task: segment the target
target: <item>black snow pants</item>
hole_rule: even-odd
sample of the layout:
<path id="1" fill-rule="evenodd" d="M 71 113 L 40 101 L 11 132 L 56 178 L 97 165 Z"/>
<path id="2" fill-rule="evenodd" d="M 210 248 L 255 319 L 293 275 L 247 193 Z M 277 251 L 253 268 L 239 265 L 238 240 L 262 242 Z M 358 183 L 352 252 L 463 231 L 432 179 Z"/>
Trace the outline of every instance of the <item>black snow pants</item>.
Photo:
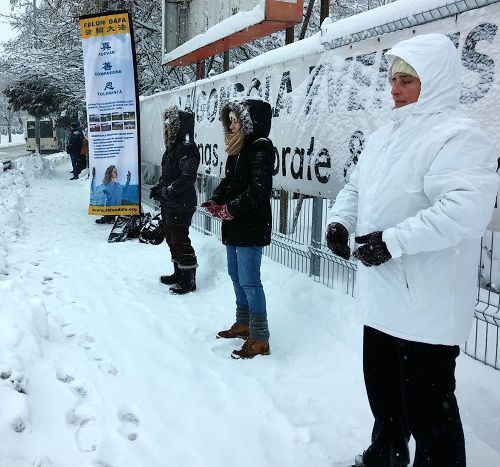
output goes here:
<path id="1" fill-rule="evenodd" d="M 163 216 L 165 238 L 170 250 L 172 261 L 178 264 L 179 268 L 184 269 L 197 268 L 197 259 L 189 237 L 189 229 L 191 222 L 194 213 L 176 213 Z"/>
<path id="2" fill-rule="evenodd" d="M 466 467 L 464 435 L 455 393 L 455 361 L 459 353 L 459 346 L 436 345 L 414 342 L 394 337 L 369 327 L 365 325 L 364 332 L 363 364 L 365 383 L 370 406 L 375 419 L 372 441 L 372 446 L 377 443 L 382 447 L 391 446 L 397 450 L 405 448 L 411 434 L 416 442 L 416 451 L 413 467 Z"/>

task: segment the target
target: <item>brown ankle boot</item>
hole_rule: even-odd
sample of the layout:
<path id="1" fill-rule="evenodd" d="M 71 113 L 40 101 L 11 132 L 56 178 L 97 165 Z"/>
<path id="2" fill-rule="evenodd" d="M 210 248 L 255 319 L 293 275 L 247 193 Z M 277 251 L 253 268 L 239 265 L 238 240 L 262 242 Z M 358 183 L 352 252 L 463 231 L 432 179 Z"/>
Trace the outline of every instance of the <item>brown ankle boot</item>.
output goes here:
<path id="1" fill-rule="evenodd" d="M 234 323 L 230 328 L 231 329 L 220 331 L 216 336 L 216 338 L 240 338 L 247 339 L 249 335 L 249 324 Z"/>
<path id="2" fill-rule="evenodd" d="M 249 339 L 245 342 L 240 350 L 234 350 L 231 355 L 232 358 L 237 359 L 250 359 L 258 355 L 270 355 L 269 341 L 258 341 Z"/>

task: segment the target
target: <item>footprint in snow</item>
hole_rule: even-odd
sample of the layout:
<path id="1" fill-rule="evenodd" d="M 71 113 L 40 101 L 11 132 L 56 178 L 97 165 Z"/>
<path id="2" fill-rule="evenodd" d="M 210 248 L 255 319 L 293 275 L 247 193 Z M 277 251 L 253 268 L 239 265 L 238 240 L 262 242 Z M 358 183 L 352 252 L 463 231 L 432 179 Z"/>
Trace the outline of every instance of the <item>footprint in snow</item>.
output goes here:
<path id="1" fill-rule="evenodd" d="M 96 450 L 100 439 L 100 432 L 98 422 L 96 419 L 85 419 L 80 422 L 75 434 L 78 447 L 81 451 L 88 452 L 92 452 Z"/>
<path id="2" fill-rule="evenodd" d="M 6 372 L 1 372 L 0 377 L 3 379 L 9 379 L 12 385 L 13 389 L 19 393 L 23 394 L 27 394 L 27 379 L 22 374 L 17 372 L 13 373 L 8 371 Z"/>
<path id="3" fill-rule="evenodd" d="M 115 376 L 118 374 L 118 370 L 113 364 L 106 362 L 101 361 L 98 365 L 99 370 L 104 374 L 108 376 Z"/>
<path id="4" fill-rule="evenodd" d="M 74 386 L 73 389 L 74 392 L 82 402 L 83 401 L 86 399 L 87 399 L 88 393 L 87 389 L 82 385 L 77 385 L 79 386 Z"/>
<path id="5" fill-rule="evenodd" d="M 121 423 L 118 429 L 119 433 L 130 441 L 134 441 L 138 438 L 138 434 L 135 430 L 140 426 L 140 422 L 137 416 L 132 412 L 123 411 L 118 414 L 118 418 Z"/>
<path id="6" fill-rule="evenodd" d="M 104 461 L 94 460 L 92 464 L 97 467 L 115 467 L 110 464 Z"/>
<path id="7" fill-rule="evenodd" d="M 90 350 L 94 344 L 95 338 L 87 334 L 84 334 L 78 337 L 78 344 L 83 348 L 86 350 Z"/>
<path id="8" fill-rule="evenodd" d="M 72 382 L 75 378 L 65 372 L 62 372 L 57 374 L 57 379 L 62 382 L 68 384 Z"/>
<path id="9" fill-rule="evenodd" d="M 53 465 L 50 458 L 48 456 L 44 456 L 44 457 L 40 459 L 36 458 L 33 462 L 33 467 L 53 467 Z"/>
<path id="10" fill-rule="evenodd" d="M 21 433 L 25 430 L 26 426 L 26 425 L 22 417 L 17 417 L 12 420 L 10 425 L 13 431 L 15 431 L 17 433 Z"/>

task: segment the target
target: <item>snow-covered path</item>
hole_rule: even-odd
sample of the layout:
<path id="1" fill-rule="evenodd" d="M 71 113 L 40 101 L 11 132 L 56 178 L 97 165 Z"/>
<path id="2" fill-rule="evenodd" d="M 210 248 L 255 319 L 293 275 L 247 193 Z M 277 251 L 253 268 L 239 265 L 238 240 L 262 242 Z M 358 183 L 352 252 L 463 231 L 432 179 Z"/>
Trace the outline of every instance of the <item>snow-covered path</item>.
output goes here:
<path id="1" fill-rule="evenodd" d="M 49 157 L 43 168 L 32 158 L 26 159 L 22 172 L 0 174 L 0 202 L 4 197 L 0 250 L 5 239 L 7 275 L 0 275 L 0 467 L 255 467 L 326 467 L 358 454 L 368 442 L 372 420 L 364 390 L 361 365 L 361 303 L 312 281 L 306 276 L 264 259 L 262 272 L 268 299 L 272 355 L 248 361 L 233 361 L 228 354 L 242 342 L 215 340 L 215 333 L 233 322 L 234 299 L 231 283 L 226 273 L 224 249 L 217 239 L 193 232 L 192 239 L 198 255 L 198 292 L 181 297 L 171 296 L 157 278 L 171 269 L 166 245 L 143 245 L 136 241 L 107 244 L 108 226 L 97 225 L 86 213 L 88 189 L 86 180 L 71 181 L 67 158 Z M 460 356 L 457 375 L 470 467 L 500 466 L 500 374 L 464 356 Z"/>

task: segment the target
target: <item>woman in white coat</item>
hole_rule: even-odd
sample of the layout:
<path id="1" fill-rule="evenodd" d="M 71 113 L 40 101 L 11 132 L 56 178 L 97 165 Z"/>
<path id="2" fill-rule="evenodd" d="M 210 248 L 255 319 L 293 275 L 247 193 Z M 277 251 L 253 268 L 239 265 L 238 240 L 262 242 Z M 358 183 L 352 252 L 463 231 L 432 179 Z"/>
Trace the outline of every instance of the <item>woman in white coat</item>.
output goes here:
<path id="1" fill-rule="evenodd" d="M 387 52 L 394 104 L 392 122 L 377 130 L 370 138 L 349 181 L 338 195 L 331 210 L 326 236 L 329 247 L 336 255 L 349 258 L 348 235 L 356 230 L 358 247 L 353 255 L 360 260 L 359 291 L 369 302 L 364 329 L 364 376 L 369 401 L 375 420 L 371 444 L 357 462 L 368 467 L 405 466 L 409 464 L 408 440 L 411 434 L 417 443 L 413 467 L 466 467 L 463 431 L 455 394 L 455 362 L 460 347 L 468 338 L 473 318 L 480 239 L 491 217 L 499 182 L 496 172 L 496 150 L 489 137 L 473 122 L 458 111 L 461 64 L 455 47 L 445 35 L 429 34 L 402 41 Z"/>

